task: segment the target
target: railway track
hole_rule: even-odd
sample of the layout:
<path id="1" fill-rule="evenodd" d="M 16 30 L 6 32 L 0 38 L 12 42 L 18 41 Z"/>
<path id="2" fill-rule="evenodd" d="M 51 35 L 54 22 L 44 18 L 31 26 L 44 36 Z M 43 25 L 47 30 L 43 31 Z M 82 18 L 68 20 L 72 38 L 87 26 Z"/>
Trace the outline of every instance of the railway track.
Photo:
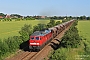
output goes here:
<path id="1" fill-rule="evenodd" d="M 29 53 L 20 60 L 32 60 L 32 58 L 39 52 L 31 52 Z"/>

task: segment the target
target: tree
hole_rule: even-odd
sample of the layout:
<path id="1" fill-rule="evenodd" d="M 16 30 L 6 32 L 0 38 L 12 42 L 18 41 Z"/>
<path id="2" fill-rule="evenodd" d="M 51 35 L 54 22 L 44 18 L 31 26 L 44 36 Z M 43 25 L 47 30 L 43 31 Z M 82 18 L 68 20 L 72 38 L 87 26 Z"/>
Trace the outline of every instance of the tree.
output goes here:
<path id="1" fill-rule="evenodd" d="M 87 17 L 87 20 L 90 20 L 90 17 Z"/>
<path id="2" fill-rule="evenodd" d="M 60 21 L 58 21 L 54 24 L 56 25 L 60 24 Z"/>
<path id="3" fill-rule="evenodd" d="M 46 25 L 44 24 L 37 24 L 39 25 L 35 25 L 33 28 L 33 32 L 38 31 L 39 31 L 46 28 Z"/>
<path id="4" fill-rule="evenodd" d="M 60 17 L 59 15 L 58 19 L 62 19 L 61 15 Z"/>
<path id="5" fill-rule="evenodd" d="M 66 60 L 67 56 L 66 57 L 67 53 L 65 53 L 69 51 L 65 48 L 60 48 L 56 50 L 55 50 L 53 54 L 51 55 L 50 60 Z"/>
<path id="6" fill-rule="evenodd" d="M 36 25 L 34 26 L 33 27 L 33 32 L 38 31 L 40 30 L 38 26 Z"/>
<path id="7" fill-rule="evenodd" d="M 55 20 L 50 20 L 50 24 L 52 24 L 52 26 L 55 26 Z"/>
<path id="8" fill-rule="evenodd" d="M 77 20 L 81 19 L 78 17 L 77 17 L 76 16 Z"/>
<path id="9" fill-rule="evenodd" d="M 47 24 L 47 28 L 55 26 L 55 20 L 49 20 L 51 21 Z"/>
<path id="10" fill-rule="evenodd" d="M 10 53 L 16 51 L 17 48 L 19 48 L 19 46 L 16 40 L 17 39 L 12 38 L 14 37 L 8 37 L 10 38 L 6 39 L 5 43 L 6 41 L 7 44 L 9 48 L 9 51 Z"/>
<path id="11" fill-rule="evenodd" d="M 84 17 L 80 16 L 80 20 L 83 20 L 83 18 Z"/>
<path id="12" fill-rule="evenodd" d="M 15 16 L 19 18 L 22 16 L 18 14 L 12 14 L 9 16 L 13 16 L 11 17 Z"/>
<path id="13" fill-rule="evenodd" d="M 9 48 L 6 42 L 4 40 L 3 43 L 1 39 L 0 42 L 0 57 L 6 54 L 9 50 Z"/>
<path id="14" fill-rule="evenodd" d="M 4 13 L 0 13 L 0 17 L 1 16 L 5 17 L 5 14 Z"/>
<path id="15" fill-rule="evenodd" d="M 52 24 L 48 23 L 47 25 L 47 29 L 48 28 L 52 27 Z"/>
<path id="16" fill-rule="evenodd" d="M 86 15 L 82 16 L 84 20 L 86 20 L 86 16 L 84 16 Z"/>
<path id="17" fill-rule="evenodd" d="M 71 18 L 72 18 L 72 16 L 68 17 Z"/>
<path id="18" fill-rule="evenodd" d="M 85 16 L 80 16 L 80 20 L 86 20 L 86 16 L 84 15 Z"/>
<path id="19" fill-rule="evenodd" d="M 57 19 L 57 16 L 54 16 L 54 19 Z"/>
<path id="20" fill-rule="evenodd" d="M 26 25 L 25 23 L 24 28 L 23 26 L 19 32 L 21 36 L 23 41 L 27 41 L 29 38 L 29 37 L 32 33 L 33 32 L 32 29 L 31 25 Z"/>

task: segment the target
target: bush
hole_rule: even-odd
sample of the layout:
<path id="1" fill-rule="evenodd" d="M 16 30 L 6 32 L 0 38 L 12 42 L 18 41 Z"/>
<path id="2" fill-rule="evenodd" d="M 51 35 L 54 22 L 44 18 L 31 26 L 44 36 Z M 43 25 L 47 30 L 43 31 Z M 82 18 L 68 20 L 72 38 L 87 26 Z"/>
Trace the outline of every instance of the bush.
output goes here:
<path id="1" fill-rule="evenodd" d="M 68 52 L 66 48 L 60 48 L 55 51 L 53 51 L 55 52 L 51 55 L 50 60 L 66 60 L 67 57 L 65 56 L 67 55 L 66 52 Z"/>
<path id="2" fill-rule="evenodd" d="M 83 40 L 84 42 L 84 44 L 85 48 L 84 48 L 87 53 L 90 53 L 90 45 L 88 41 L 87 40 Z"/>
<path id="3" fill-rule="evenodd" d="M 13 39 L 16 40 L 17 44 L 20 45 L 23 41 L 21 37 L 19 36 L 14 36 Z"/>
<path id="4" fill-rule="evenodd" d="M 29 37 L 32 33 L 33 32 L 32 29 L 31 25 L 26 25 L 25 23 L 24 28 L 23 26 L 19 32 L 21 36 L 23 41 L 27 41 L 29 38 Z"/>
<path id="5" fill-rule="evenodd" d="M 42 30 L 46 28 L 47 28 L 45 24 L 37 24 L 39 25 L 35 25 L 33 28 L 33 32 Z"/>
<path id="6" fill-rule="evenodd" d="M 58 21 L 54 24 L 56 25 L 60 24 L 60 21 Z"/>
<path id="7" fill-rule="evenodd" d="M 17 41 L 12 37 L 8 37 L 10 38 L 6 39 L 6 41 L 5 41 L 7 44 L 9 48 L 9 52 L 13 52 L 16 51 L 17 48 L 19 48 Z"/>
<path id="8" fill-rule="evenodd" d="M 65 34 L 62 38 L 61 45 L 63 47 L 67 47 L 65 48 L 72 47 L 73 48 L 78 47 L 78 46 L 80 43 L 81 38 L 80 37 L 78 33 L 78 31 L 76 27 L 75 27 L 77 24 L 77 22 L 74 22 L 74 23 L 70 28 Z"/>
<path id="9" fill-rule="evenodd" d="M 8 44 L 4 41 L 2 43 L 2 40 L 0 40 L 0 59 L 2 59 L 4 55 L 5 57 L 6 54 L 9 50 Z"/>
<path id="10" fill-rule="evenodd" d="M 47 28 L 49 28 L 55 26 L 55 20 L 49 20 L 51 21 L 47 24 Z"/>

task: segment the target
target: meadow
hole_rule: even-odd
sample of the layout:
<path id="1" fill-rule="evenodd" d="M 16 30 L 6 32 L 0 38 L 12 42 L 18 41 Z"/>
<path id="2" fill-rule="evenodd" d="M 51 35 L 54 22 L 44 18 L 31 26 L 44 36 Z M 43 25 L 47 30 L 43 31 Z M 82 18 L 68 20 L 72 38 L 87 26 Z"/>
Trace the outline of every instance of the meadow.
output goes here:
<path id="1" fill-rule="evenodd" d="M 79 56 L 81 55 L 85 55 L 84 56 L 80 58 L 83 58 L 85 60 L 90 60 L 90 21 L 80 21 L 79 20 L 78 25 L 77 27 L 79 32 L 78 32 L 82 39 L 82 41 L 81 45 L 79 49 L 80 50 L 81 47 L 81 51 L 79 51 Z"/>
<path id="2" fill-rule="evenodd" d="M 46 24 L 50 21 L 48 20 L 30 20 L 24 21 L 20 20 L 22 21 L 3 21 L 5 22 L 0 21 L 0 39 L 8 38 L 9 37 L 14 36 L 18 36 L 19 35 L 18 31 L 20 31 L 21 27 L 25 26 L 23 25 L 25 24 L 29 24 L 33 27 L 35 25 L 40 24 L 38 23 Z M 58 21 L 58 20 L 57 19 L 57 21 Z M 61 21 L 61 20 L 60 19 L 60 21 Z"/>
<path id="3" fill-rule="evenodd" d="M 79 35 L 83 37 L 83 38 L 87 38 L 85 39 L 90 40 L 90 21 L 79 21 L 78 23 L 78 27 L 77 25 L 79 31 Z"/>

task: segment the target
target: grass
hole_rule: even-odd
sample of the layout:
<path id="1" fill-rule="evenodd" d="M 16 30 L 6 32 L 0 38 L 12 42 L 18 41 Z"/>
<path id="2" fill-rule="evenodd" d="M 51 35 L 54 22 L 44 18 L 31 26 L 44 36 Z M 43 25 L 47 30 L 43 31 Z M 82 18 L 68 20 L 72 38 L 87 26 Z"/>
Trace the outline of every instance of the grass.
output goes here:
<path id="1" fill-rule="evenodd" d="M 85 39 L 90 40 L 90 21 L 79 21 L 78 23 L 78 27 L 77 25 L 79 31 L 79 35 L 83 37 L 83 38 L 87 38 Z"/>
<path id="2" fill-rule="evenodd" d="M 83 43 L 81 41 L 81 45 L 77 48 L 70 48 L 69 51 L 68 51 L 66 56 L 67 56 L 66 60 L 79 60 L 83 58 L 84 57 L 80 57 L 82 54 L 83 56 L 84 51 L 83 47 L 84 47 Z"/>
<path id="3" fill-rule="evenodd" d="M 18 32 L 21 28 L 22 26 L 23 28 L 24 24 L 31 24 L 33 26 L 38 24 L 39 23 L 47 24 L 49 21 L 50 20 L 28 20 L 26 21 L 12 21 L 8 22 L 10 21 L 6 21 L 4 22 L 0 21 L 0 39 L 8 38 L 9 37 L 14 36 L 18 36 L 20 34 Z M 57 19 L 57 21 L 58 21 L 58 20 Z"/>
<path id="4" fill-rule="evenodd" d="M 79 21 L 78 23 L 78 27 L 77 25 L 79 31 L 79 35 L 82 37 L 82 41 L 85 43 L 86 43 L 86 48 L 88 52 L 87 53 L 84 49 L 85 52 L 84 56 L 85 55 L 84 59 L 85 57 L 85 60 L 90 60 L 90 21 Z M 85 46 L 83 47 L 84 48 L 85 48 Z M 87 56 L 88 56 L 88 57 L 87 58 Z"/>

